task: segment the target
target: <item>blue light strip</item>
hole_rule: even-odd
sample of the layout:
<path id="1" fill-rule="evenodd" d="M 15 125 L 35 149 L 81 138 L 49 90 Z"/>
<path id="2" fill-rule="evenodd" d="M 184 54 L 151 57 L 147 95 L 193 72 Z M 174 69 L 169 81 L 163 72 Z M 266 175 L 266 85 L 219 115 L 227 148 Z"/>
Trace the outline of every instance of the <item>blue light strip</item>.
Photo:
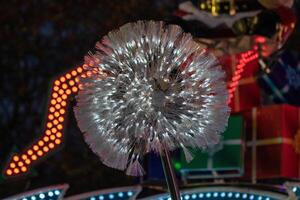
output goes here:
<path id="1" fill-rule="evenodd" d="M 60 198 L 62 191 L 63 190 L 56 189 L 55 190 L 51 190 L 42 192 L 29 194 L 24 196 L 16 197 L 13 199 L 22 200 L 56 200 L 60 199 Z"/>
<path id="2" fill-rule="evenodd" d="M 69 186 L 67 185 L 69 184 L 60 184 L 62 185 L 47 186 L 49 187 L 40 188 L 29 191 L 5 198 L 3 199 L 8 200 L 51 200 L 61 200 Z"/>
<path id="3" fill-rule="evenodd" d="M 85 198 L 83 199 L 92 200 L 114 200 L 112 199 L 117 200 L 127 200 L 131 198 L 132 198 L 132 197 L 135 193 L 132 191 L 128 191 L 126 192 L 116 192 L 104 194 L 91 196 L 92 197 Z"/>
<path id="4" fill-rule="evenodd" d="M 216 192 L 218 191 L 212 191 L 194 192 L 184 192 L 181 196 L 181 200 L 221 200 L 249 200 L 282 200 L 282 196 L 277 198 L 269 196 L 266 194 L 256 194 L 248 192 L 239 192 L 232 190 L 234 191 L 222 191 Z M 146 198 L 144 199 L 159 200 L 171 200 L 170 196 L 165 194 L 160 195 L 162 196 L 157 196 Z"/>
<path id="5" fill-rule="evenodd" d="M 232 192 L 203 192 L 201 193 L 182 194 L 180 199 L 185 200 L 197 200 L 212 199 L 210 200 L 217 199 L 222 199 L 227 200 L 232 199 L 236 199 L 255 200 L 275 200 L 275 198 L 271 198 L 271 197 L 253 194 L 246 193 Z M 168 196 L 163 197 L 157 198 L 157 200 L 170 200 L 172 199 Z"/>
<path id="6" fill-rule="evenodd" d="M 107 189 L 94 191 L 85 193 L 79 194 L 72 196 L 67 197 L 63 200 L 72 200 L 76 199 L 85 200 L 135 200 L 137 196 L 140 192 L 142 189 L 142 187 L 140 186 L 131 186 L 127 187 L 124 187 Z"/>

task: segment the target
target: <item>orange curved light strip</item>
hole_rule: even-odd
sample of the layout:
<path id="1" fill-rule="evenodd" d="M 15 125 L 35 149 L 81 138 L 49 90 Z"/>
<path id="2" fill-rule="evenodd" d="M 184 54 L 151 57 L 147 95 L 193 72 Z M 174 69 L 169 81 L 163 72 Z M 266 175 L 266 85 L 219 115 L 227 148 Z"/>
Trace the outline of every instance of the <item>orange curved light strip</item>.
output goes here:
<path id="1" fill-rule="evenodd" d="M 85 71 L 83 67 L 76 67 L 76 68 L 60 77 L 54 81 L 51 94 L 51 98 L 49 102 L 49 105 L 46 123 L 44 132 L 38 141 L 34 142 L 30 147 L 19 154 L 13 155 L 4 172 L 5 176 L 12 176 L 21 174 L 27 172 L 29 168 L 37 162 L 43 157 L 47 155 L 53 151 L 57 146 L 61 144 L 62 140 L 66 110 L 68 103 L 68 99 L 70 95 L 78 92 L 79 86 L 78 84 L 79 80 L 79 76 L 83 75 Z"/>

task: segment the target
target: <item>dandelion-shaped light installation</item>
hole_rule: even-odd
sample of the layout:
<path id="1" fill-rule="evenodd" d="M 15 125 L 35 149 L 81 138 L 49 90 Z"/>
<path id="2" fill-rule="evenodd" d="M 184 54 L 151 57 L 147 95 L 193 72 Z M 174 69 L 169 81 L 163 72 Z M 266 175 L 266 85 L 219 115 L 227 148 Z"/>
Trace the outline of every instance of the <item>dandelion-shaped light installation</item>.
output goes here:
<path id="1" fill-rule="evenodd" d="M 195 42 L 190 34 L 183 33 L 180 27 L 173 25 L 166 25 L 162 22 L 148 22 L 140 21 L 135 23 L 129 23 L 103 37 L 101 41 L 96 44 L 97 53 L 86 56 L 86 62 L 87 70 L 91 72 L 89 76 L 81 79 L 81 88 L 76 98 L 77 102 L 75 113 L 80 129 L 85 133 L 85 139 L 92 149 L 107 166 L 122 170 L 126 169 L 128 175 L 142 175 L 144 171 L 139 162 L 143 155 L 151 151 L 162 153 L 164 149 L 170 151 L 180 147 L 184 150 L 187 160 L 193 158 L 186 147 L 204 148 L 218 143 L 220 135 L 224 130 L 229 116 L 229 109 L 226 103 L 227 97 L 227 92 L 224 80 L 224 73 L 216 61 L 215 57 L 209 54 Z"/>

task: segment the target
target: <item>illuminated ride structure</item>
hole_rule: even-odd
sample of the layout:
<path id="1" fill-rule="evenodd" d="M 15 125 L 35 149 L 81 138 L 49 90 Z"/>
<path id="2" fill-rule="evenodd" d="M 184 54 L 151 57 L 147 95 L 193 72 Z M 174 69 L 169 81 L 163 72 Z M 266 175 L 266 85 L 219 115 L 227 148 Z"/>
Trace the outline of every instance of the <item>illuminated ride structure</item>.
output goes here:
<path id="1" fill-rule="evenodd" d="M 24 175 L 29 171 L 29 168 L 36 164 L 42 158 L 54 151 L 62 142 L 64 127 L 64 122 L 66 118 L 68 101 L 72 95 L 76 95 L 80 87 L 79 84 L 80 77 L 90 76 L 94 73 L 98 73 L 98 71 L 91 71 L 85 70 L 90 66 L 86 65 L 77 67 L 59 77 L 53 81 L 48 107 L 48 111 L 43 133 L 41 134 L 40 138 L 20 153 L 12 155 L 3 173 L 6 178 Z M 4 199 L 29 200 L 48 200 L 63 199 L 74 200 L 78 199 L 99 200 L 127 200 L 140 199 L 169 200 L 170 198 L 164 189 L 155 192 L 145 196 L 142 191 L 142 186 L 137 186 L 122 188 L 105 189 L 87 193 L 64 197 L 68 185 L 61 185 L 57 186 L 51 186 L 38 189 L 6 198 Z M 185 189 L 181 189 L 181 199 L 185 200 L 210 199 L 228 199 L 273 200 L 286 199 L 291 196 L 300 195 L 300 184 L 296 183 L 294 185 L 286 186 L 281 189 L 265 190 L 254 188 L 252 190 L 253 185 L 249 185 L 245 187 L 225 185 L 215 185 Z M 229 92 L 228 104 L 231 102 L 244 70 L 248 63 L 258 59 L 258 54 L 256 50 L 250 50 L 240 54 L 235 71 L 228 85 L 228 94 Z M 153 193 L 157 195 L 152 196 Z"/>
<path id="2" fill-rule="evenodd" d="M 84 70 L 89 66 L 84 65 L 83 66 L 77 67 L 53 81 L 51 93 L 48 108 L 48 112 L 46 121 L 44 131 L 40 138 L 21 153 L 13 155 L 6 168 L 3 174 L 7 177 L 10 177 L 26 173 L 30 167 L 39 161 L 43 157 L 44 157 L 53 151 L 56 147 L 62 143 L 62 139 L 64 127 L 64 123 L 66 116 L 66 110 L 70 96 L 76 94 L 79 89 L 79 77 L 90 76 L 93 72 Z M 236 70 L 228 86 L 228 94 L 229 92 L 228 104 L 230 103 L 239 81 L 242 77 L 242 73 L 247 63 L 259 58 L 257 52 L 253 50 L 242 53 L 237 65 Z"/>

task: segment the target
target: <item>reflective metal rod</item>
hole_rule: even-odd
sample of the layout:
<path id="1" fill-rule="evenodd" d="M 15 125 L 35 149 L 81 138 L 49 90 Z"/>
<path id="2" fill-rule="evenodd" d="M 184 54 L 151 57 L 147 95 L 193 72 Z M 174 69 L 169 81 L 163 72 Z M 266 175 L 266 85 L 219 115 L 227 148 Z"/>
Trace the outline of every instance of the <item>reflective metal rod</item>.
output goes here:
<path id="1" fill-rule="evenodd" d="M 170 194 L 171 199 L 174 200 L 180 200 L 180 192 L 178 187 L 176 178 L 175 174 L 171 161 L 169 151 L 164 148 L 164 151 L 162 156 L 161 154 L 161 158 L 164 172 L 167 184 Z"/>

